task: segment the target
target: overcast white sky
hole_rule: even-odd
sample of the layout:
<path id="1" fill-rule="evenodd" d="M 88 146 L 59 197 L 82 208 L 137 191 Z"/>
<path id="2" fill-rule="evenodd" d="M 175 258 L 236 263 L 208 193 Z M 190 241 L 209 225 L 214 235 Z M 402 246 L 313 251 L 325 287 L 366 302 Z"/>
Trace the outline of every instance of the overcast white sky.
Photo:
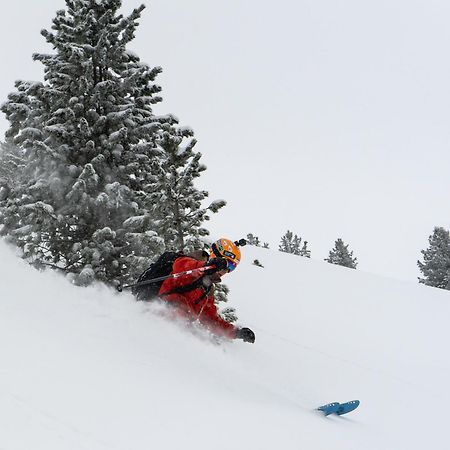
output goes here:
<path id="1" fill-rule="evenodd" d="M 419 275 L 416 264 L 434 226 L 450 227 L 449 191 L 450 133 L 450 2 L 443 0 L 307 0 L 226 0 L 153 0 L 147 3 L 132 49 L 148 64 L 163 66 L 164 72 L 159 78 L 165 101 L 155 109 L 157 113 L 175 113 L 182 124 L 193 126 L 208 169 L 200 184 L 210 191 L 211 199 L 224 198 L 229 204 L 208 223 L 214 237 L 225 236 L 238 239 L 251 231 L 276 249 L 281 236 L 288 228 L 309 242 L 313 259 L 324 259 L 339 236 L 353 249 L 362 270 L 413 280 Z M 57 9 L 65 8 L 64 0 L 23 0 L 19 2 L 2 2 L 0 22 L 1 43 L 0 99 L 5 100 L 16 79 L 42 80 L 41 67 L 31 59 L 32 52 L 51 51 L 38 31 L 49 27 Z M 123 11 L 128 13 L 142 2 L 123 0 Z M 0 119 L 0 135 L 4 134 L 8 124 L 3 115 Z"/>

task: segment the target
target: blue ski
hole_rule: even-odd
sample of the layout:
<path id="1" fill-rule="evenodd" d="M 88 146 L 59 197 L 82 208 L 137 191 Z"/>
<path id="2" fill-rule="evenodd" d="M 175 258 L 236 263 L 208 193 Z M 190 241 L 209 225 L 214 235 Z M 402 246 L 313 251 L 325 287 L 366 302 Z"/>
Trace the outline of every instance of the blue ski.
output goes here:
<path id="1" fill-rule="evenodd" d="M 336 402 L 334 402 L 319 407 L 319 408 L 316 409 L 320 411 L 326 416 L 330 415 L 331 414 L 336 413 L 340 406 L 340 403 Z"/>
<path id="2" fill-rule="evenodd" d="M 326 416 L 333 414 L 341 415 L 346 414 L 354 410 L 359 406 L 360 402 L 359 400 L 354 400 L 344 403 L 333 402 L 319 407 L 317 410 L 321 411 Z"/>

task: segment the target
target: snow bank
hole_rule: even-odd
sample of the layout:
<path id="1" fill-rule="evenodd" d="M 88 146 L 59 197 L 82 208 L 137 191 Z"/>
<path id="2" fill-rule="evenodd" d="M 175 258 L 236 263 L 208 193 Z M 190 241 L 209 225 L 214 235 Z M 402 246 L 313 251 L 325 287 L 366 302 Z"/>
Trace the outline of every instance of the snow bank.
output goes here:
<path id="1" fill-rule="evenodd" d="M 450 293 L 379 277 L 294 256 L 252 247 L 243 248 L 243 263 L 226 281 L 231 288 L 230 305 L 236 307 L 241 324 L 254 329 L 258 340 L 252 345 L 237 341 L 218 344 L 201 333 L 193 333 L 165 319 L 158 308 L 135 302 L 129 294 L 118 294 L 102 286 L 77 289 L 55 273 L 37 273 L 20 260 L 0 242 L 0 273 L 2 278 L 0 308 L 0 448 L 9 450 L 122 449 L 272 449 L 400 449 L 447 448 L 445 417 L 450 369 L 447 352 Z M 349 416 L 324 418 L 312 410 L 322 403 L 360 398 L 361 407 Z M 250 263 L 256 258 L 266 267 L 260 268 Z"/>

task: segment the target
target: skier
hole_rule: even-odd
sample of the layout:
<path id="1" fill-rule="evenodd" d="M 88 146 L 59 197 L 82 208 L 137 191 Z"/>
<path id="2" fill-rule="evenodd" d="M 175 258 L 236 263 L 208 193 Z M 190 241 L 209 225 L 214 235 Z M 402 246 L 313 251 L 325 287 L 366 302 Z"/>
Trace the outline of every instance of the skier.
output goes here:
<path id="1" fill-rule="evenodd" d="M 212 244 L 209 259 L 203 252 L 199 257 L 187 256 L 181 256 L 176 259 L 173 265 L 172 274 L 209 266 L 213 266 L 213 268 L 203 272 L 195 272 L 189 275 L 184 275 L 177 278 L 168 278 L 162 283 L 158 296 L 177 308 L 177 313 L 190 320 L 198 320 L 213 333 L 232 339 L 241 339 L 246 342 L 255 343 L 255 334 L 248 328 L 238 328 L 221 318 L 218 313 L 214 300 L 214 284 L 221 282 L 221 277 L 235 269 L 240 262 L 241 254 L 237 245 L 230 240 L 223 238 Z"/>

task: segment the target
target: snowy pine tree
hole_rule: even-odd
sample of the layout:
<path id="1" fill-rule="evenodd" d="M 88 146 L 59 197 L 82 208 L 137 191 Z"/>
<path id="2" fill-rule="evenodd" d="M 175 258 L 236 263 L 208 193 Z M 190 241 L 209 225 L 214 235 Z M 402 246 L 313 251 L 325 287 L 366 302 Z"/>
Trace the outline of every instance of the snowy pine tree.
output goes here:
<path id="1" fill-rule="evenodd" d="M 282 237 L 279 247 L 279 251 L 280 251 L 297 255 L 301 255 L 301 245 L 302 239 L 288 230 Z"/>
<path id="2" fill-rule="evenodd" d="M 421 252 L 423 256 L 423 262 L 418 261 L 419 268 L 423 275 L 423 279 L 419 277 L 419 282 L 426 285 L 444 289 L 450 290 L 450 235 L 449 231 L 441 227 L 435 227 L 433 233 L 429 238 L 429 247 Z"/>
<path id="3" fill-rule="evenodd" d="M 238 319 L 235 308 L 231 307 L 227 307 L 220 311 L 220 316 L 224 318 L 223 319 L 230 323 L 233 323 L 237 321 Z"/>
<path id="4" fill-rule="evenodd" d="M 300 251 L 299 255 L 305 257 L 310 258 L 311 256 L 311 251 L 307 248 L 308 243 L 307 241 L 303 241 L 303 245 Z"/>
<path id="5" fill-rule="evenodd" d="M 218 283 L 214 285 L 214 296 L 216 305 L 219 311 L 221 316 L 227 321 L 231 323 L 235 322 L 238 319 L 235 308 L 227 306 L 221 309 L 221 305 L 228 302 L 228 298 L 229 290 L 228 286 L 222 283 Z"/>
<path id="6" fill-rule="evenodd" d="M 202 238 L 210 234 L 203 226 L 203 222 L 209 220 L 209 213 L 215 213 L 227 203 L 223 200 L 215 201 L 208 206 L 203 208 L 202 203 L 208 196 L 208 192 L 195 188 L 194 181 L 207 169 L 200 161 L 202 155 L 194 150 L 197 141 L 193 137 L 193 131 L 189 128 L 181 128 L 176 126 L 176 119 L 172 117 L 170 123 L 163 124 L 156 141 L 161 156 L 153 161 L 152 172 L 154 176 L 154 182 L 152 188 L 153 194 L 148 197 L 149 203 L 148 208 L 153 208 L 154 216 L 157 220 L 158 233 L 163 237 L 166 249 L 173 250 L 183 250 L 187 252 L 204 247 Z"/>
<path id="7" fill-rule="evenodd" d="M 269 244 L 267 242 L 261 243 L 261 242 L 258 236 L 256 236 L 251 233 L 248 233 L 246 239 L 248 245 L 249 245 L 266 248 L 267 249 L 269 248 Z"/>
<path id="8" fill-rule="evenodd" d="M 102 280 L 132 279 L 146 266 L 149 257 L 163 248 L 163 243 L 155 231 L 156 227 L 147 207 L 150 193 L 146 187 L 152 185 L 151 168 L 157 153 L 155 138 L 163 119 L 154 116 L 152 106 L 161 100 L 158 94 L 161 88 L 153 83 L 161 68 L 150 68 L 136 56 L 125 48 L 133 38 L 143 6 L 134 10 L 130 16 L 124 17 L 117 12 L 121 5 L 120 0 L 66 0 L 67 9 L 57 12 L 51 31 L 43 30 L 42 34 L 53 47 L 55 54 L 36 54 L 32 57 L 45 66 L 45 82 L 16 82 L 16 89 L 1 108 L 10 123 L 6 138 L 9 145 L 23 149 L 24 164 L 17 178 L 21 181 L 5 195 L 4 190 L 0 202 L 0 220 L 3 234 L 24 250 L 24 255 L 39 265 L 49 265 L 75 275 L 75 282 L 86 285 L 95 278 Z M 16 155 L 8 151 L 2 158 L 11 166 Z"/>
<path id="9" fill-rule="evenodd" d="M 5 200 L 9 197 L 11 190 L 15 188 L 20 182 L 21 175 L 23 174 L 24 164 L 24 152 L 19 148 L 7 143 L 0 143 L 0 202 Z"/>
<path id="10" fill-rule="evenodd" d="M 255 236 L 251 233 L 249 233 L 246 238 L 247 242 L 248 245 L 255 246 L 259 247 L 261 244 L 259 237 Z"/>
<path id="11" fill-rule="evenodd" d="M 350 268 L 356 269 L 357 265 L 357 257 L 353 258 L 353 252 L 348 250 L 348 245 L 344 244 L 342 239 L 338 238 L 335 242 L 334 248 L 329 252 L 329 256 L 324 260 L 330 263 Z"/>

